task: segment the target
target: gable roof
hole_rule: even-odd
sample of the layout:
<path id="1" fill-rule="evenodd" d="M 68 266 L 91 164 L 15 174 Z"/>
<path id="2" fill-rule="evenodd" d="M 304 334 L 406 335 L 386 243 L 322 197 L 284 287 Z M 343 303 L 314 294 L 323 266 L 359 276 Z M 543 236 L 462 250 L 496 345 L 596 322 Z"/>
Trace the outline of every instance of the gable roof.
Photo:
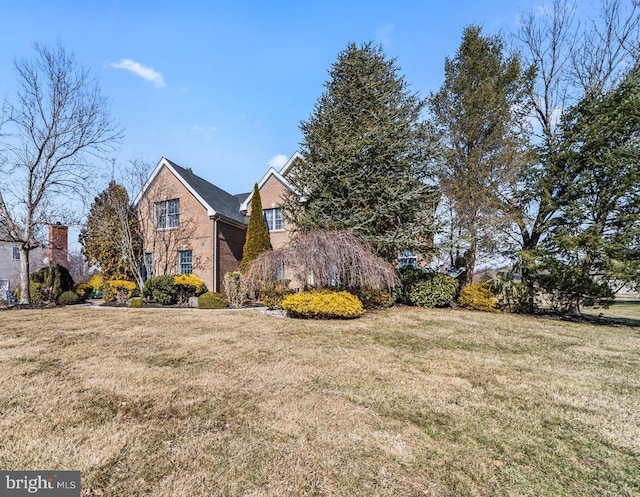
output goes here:
<path id="1" fill-rule="evenodd" d="M 302 159 L 302 155 L 298 152 L 295 152 L 288 160 L 278 173 L 272 166 L 258 183 L 258 189 L 262 190 L 263 186 L 273 177 L 282 183 L 284 187 L 290 191 L 295 192 L 294 187 L 286 180 L 285 176 L 292 163 L 298 158 Z M 253 191 L 247 195 L 240 207 L 240 211 L 246 213 L 251 202 Z"/>
<path id="2" fill-rule="evenodd" d="M 246 225 L 248 220 L 240 213 L 240 201 L 237 196 L 231 194 L 214 185 L 206 180 L 196 175 L 191 171 L 182 167 L 163 157 L 158 164 L 145 184 L 141 191 L 136 197 L 133 203 L 135 208 L 150 187 L 164 166 L 183 184 L 183 185 L 205 208 L 209 217 L 218 216 L 224 218 L 228 221 Z"/>

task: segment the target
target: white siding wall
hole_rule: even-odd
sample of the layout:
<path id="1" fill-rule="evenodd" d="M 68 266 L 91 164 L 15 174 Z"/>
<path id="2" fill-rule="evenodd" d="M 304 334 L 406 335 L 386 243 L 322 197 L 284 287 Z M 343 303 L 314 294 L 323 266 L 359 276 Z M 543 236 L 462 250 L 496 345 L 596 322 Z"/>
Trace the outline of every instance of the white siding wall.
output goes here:
<path id="1" fill-rule="evenodd" d="M 0 280 L 8 280 L 13 283 L 16 283 L 19 277 L 20 265 L 20 260 L 13 260 L 13 248 L 16 244 L 9 242 L 0 241 Z M 46 256 L 46 250 L 43 248 L 37 248 L 30 253 L 30 270 L 33 272 L 45 266 L 43 260 Z"/>

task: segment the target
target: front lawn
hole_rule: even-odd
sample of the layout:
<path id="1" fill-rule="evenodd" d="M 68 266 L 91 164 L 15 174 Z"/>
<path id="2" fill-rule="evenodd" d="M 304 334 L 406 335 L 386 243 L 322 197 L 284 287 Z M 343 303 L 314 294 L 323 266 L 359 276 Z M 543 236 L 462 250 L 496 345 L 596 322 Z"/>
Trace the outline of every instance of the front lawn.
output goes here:
<path id="1" fill-rule="evenodd" d="M 81 470 L 84 495 L 123 496 L 534 496 L 640 496 L 640 328 L 573 323 L 549 319 L 443 310 L 394 309 L 372 313 L 354 321 L 305 321 L 279 318 L 256 311 L 225 311 L 63 308 L 0 311 L 0 470 Z"/>

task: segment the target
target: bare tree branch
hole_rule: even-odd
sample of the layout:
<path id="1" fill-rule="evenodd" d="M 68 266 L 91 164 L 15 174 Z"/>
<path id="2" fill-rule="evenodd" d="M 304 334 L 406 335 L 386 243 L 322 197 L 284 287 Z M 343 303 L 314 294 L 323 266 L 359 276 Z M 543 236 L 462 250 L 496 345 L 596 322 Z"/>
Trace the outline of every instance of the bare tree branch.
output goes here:
<path id="1" fill-rule="evenodd" d="M 107 157 L 121 137 L 121 131 L 111 120 L 108 110 L 108 102 L 87 70 L 78 65 L 73 56 L 60 45 L 53 47 L 35 44 L 35 57 L 30 60 L 19 60 L 14 63 L 19 82 L 15 102 L 5 102 L 6 123 L 9 128 L 8 142 L 2 151 L 7 160 L 0 165 L 0 172 L 12 171 L 11 180 L 0 183 L 0 212 L 4 228 L 21 249 L 21 267 L 22 303 L 29 303 L 29 252 L 38 245 L 36 234 L 43 225 L 53 220 L 53 214 L 69 207 L 69 198 L 81 196 L 87 191 L 90 178 L 95 175 L 94 159 Z M 7 194 L 15 201 L 8 204 Z"/>

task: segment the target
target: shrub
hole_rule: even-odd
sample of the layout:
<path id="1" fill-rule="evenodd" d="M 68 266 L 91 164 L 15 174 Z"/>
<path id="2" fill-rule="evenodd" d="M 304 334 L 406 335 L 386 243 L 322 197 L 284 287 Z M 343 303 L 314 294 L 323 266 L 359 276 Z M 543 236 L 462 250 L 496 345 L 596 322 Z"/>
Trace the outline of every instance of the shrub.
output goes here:
<path id="1" fill-rule="evenodd" d="M 208 292 L 199 296 L 198 301 L 198 309 L 221 309 L 227 307 L 227 303 L 223 296 L 216 292 Z"/>
<path id="2" fill-rule="evenodd" d="M 93 287 L 86 283 L 77 283 L 73 288 L 73 290 L 78 296 L 81 301 L 85 301 L 89 298 L 93 291 Z"/>
<path id="3" fill-rule="evenodd" d="M 44 302 L 56 302 L 59 296 L 64 292 L 72 290 L 74 283 L 69 271 L 64 267 L 56 264 L 55 266 L 47 266 L 30 275 L 30 298 L 33 303 Z M 39 285 L 32 285 L 36 283 Z"/>
<path id="4" fill-rule="evenodd" d="M 532 312 L 535 303 L 530 291 L 524 283 L 515 280 L 514 276 L 508 271 L 501 271 L 485 283 L 487 287 L 495 296 L 498 302 L 499 309 L 517 313 L 523 313 Z"/>
<path id="5" fill-rule="evenodd" d="M 230 307 L 237 308 L 241 308 L 248 290 L 241 272 L 239 271 L 225 273 L 224 280 L 224 284 Z"/>
<path id="6" fill-rule="evenodd" d="M 288 288 L 288 280 L 278 280 L 271 284 L 263 286 L 260 290 L 260 298 L 262 302 L 267 308 L 272 310 L 277 309 L 282 309 L 282 302 L 286 296 L 295 293 L 295 291 Z"/>
<path id="7" fill-rule="evenodd" d="M 150 278 L 145 282 L 144 289 L 144 296 L 163 305 L 167 305 L 174 304 L 176 301 L 177 290 L 174 284 L 175 276 L 171 275 L 166 275 L 162 276 L 158 276 Z"/>
<path id="8" fill-rule="evenodd" d="M 58 298 L 57 303 L 60 305 L 69 305 L 78 303 L 82 299 L 73 291 L 68 290 L 62 293 Z"/>
<path id="9" fill-rule="evenodd" d="M 458 286 L 458 280 L 442 273 L 432 273 L 425 273 L 426 279 L 413 284 L 409 288 L 407 292 L 407 298 L 410 305 L 422 307 L 445 307 L 450 306 L 455 297 Z"/>
<path id="10" fill-rule="evenodd" d="M 365 309 L 385 308 L 392 307 L 395 302 L 395 295 L 391 292 L 384 290 L 372 288 L 359 288 L 351 292 L 360 299 Z"/>
<path id="11" fill-rule="evenodd" d="M 458 298 L 458 304 L 459 306 L 467 309 L 488 312 L 499 312 L 497 308 L 497 299 L 491 290 L 484 284 L 472 284 L 463 287 Z"/>
<path id="12" fill-rule="evenodd" d="M 92 298 L 98 298 L 102 297 L 105 289 L 104 279 L 101 274 L 95 273 L 86 284 L 90 285 L 93 289 L 90 296 Z"/>
<path id="13" fill-rule="evenodd" d="M 325 290 L 323 291 L 308 291 L 286 296 L 282 303 L 282 307 L 286 312 L 289 317 L 309 319 L 350 319 L 359 317 L 364 313 L 364 309 L 360 300 L 351 293 L 344 291 L 338 292 Z"/>
<path id="14" fill-rule="evenodd" d="M 176 289 L 177 301 L 181 303 L 187 302 L 190 297 L 202 295 L 208 291 L 206 286 L 202 279 L 192 274 L 182 274 L 174 277 L 174 281 L 173 283 Z"/>
<path id="15" fill-rule="evenodd" d="M 140 308 L 144 306 L 144 301 L 142 297 L 134 297 L 136 298 L 131 298 L 128 302 L 128 307 L 133 308 Z"/>
<path id="16" fill-rule="evenodd" d="M 115 296 L 116 300 L 121 303 L 125 302 L 132 297 L 137 287 L 137 286 L 134 282 L 126 280 L 110 280 L 108 283 L 108 287 Z"/>
<path id="17" fill-rule="evenodd" d="M 35 304 L 42 303 L 45 299 L 43 291 L 43 285 L 37 282 L 31 281 L 30 284 L 29 291 L 30 303 Z M 22 290 L 20 286 L 18 289 L 18 300 L 20 300 Z"/>

